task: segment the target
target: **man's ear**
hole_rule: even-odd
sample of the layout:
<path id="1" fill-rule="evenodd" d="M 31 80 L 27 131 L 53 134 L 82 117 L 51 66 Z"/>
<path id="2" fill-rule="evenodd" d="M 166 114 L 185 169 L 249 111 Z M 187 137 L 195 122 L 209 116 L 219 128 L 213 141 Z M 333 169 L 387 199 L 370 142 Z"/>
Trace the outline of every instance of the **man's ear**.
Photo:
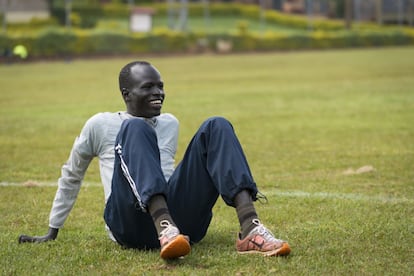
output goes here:
<path id="1" fill-rule="evenodd" d="M 127 88 L 122 88 L 121 92 L 124 99 L 125 100 L 127 100 L 129 97 L 129 92 Z"/>

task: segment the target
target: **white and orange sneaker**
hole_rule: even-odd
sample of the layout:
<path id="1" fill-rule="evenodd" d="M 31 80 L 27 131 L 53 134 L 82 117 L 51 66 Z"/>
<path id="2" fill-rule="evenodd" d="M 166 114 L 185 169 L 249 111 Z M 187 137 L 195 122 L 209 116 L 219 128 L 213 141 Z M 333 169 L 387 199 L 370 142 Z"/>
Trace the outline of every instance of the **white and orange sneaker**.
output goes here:
<path id="1" fill-rule="evenodd" d="M 160 254 L 161 258 L 166 259 L 175 259 L 186 255 L 190 253 L 191 249 L 189 241 L 189 237 L 181 234 L 180 233 L 177 227 L 173 226 L 170 222 L 166 220 L 162 220 L 160 223 L 161 226 L 166 228 L 161 231 L 159 239 L 161 247 L 161 250 Z"/>
<path id="2" fill-rule="evenodd" d="M 291 251 L 289 244 L 283 240 L 277 239 L 274 236 L 269 230 L 262 225 L 258 219 L 254 219 L 252 222 L 257 225 L 244 239 L 240 239 L 240 233 L 236 243 L 236 248 L 239 254 L 261 254 L 265 256 L 284 256 L 288 255 Z"/>

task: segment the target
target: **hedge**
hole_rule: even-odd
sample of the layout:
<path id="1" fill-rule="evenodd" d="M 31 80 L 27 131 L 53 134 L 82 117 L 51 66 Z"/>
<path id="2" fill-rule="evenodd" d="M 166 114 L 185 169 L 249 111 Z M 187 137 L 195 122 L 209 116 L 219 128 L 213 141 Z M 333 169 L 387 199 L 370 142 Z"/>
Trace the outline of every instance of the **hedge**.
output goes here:
<path id="1" fill-rule="evenodd" d="M 218 34 L 212 35 L 189 33 L 174 32 L 167 30 L 156 30 L 147 34 L 128 34 L 109 32 L 85 32 L 65 31 L 50 29 L 36 37 L 30 36 L 10 37 L 0 34 L 0 49 L 11 49 L 14 45 L 21 44 L 25 45 L 30 57 L 34 58 L 91 55 L 108 55 L 150 53 L 184 53 L 198 51 L 221 51 L 217 47 L 219 41 L 224 41 L 231 45 L 231 51 L 259 51 L 282 50 L 317 49 L 356 47 L 370 47 L 394 45 L 414 45 L 414 31 L 410 30 L 393 31 L 333 32 L 316 31 L 297 35 L 282 35 L 277 33 L 255 34 L 247 32 L 242 32 L 235 34 Z"/>

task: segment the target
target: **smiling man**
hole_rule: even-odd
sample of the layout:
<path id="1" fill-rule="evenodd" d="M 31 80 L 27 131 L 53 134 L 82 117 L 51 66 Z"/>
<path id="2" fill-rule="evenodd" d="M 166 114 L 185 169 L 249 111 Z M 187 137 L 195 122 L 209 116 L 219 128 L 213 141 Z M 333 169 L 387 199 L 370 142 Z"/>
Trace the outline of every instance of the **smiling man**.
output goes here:
<path id="1" fill-rule="evenodd" d="M 261 224 L 253 204 L 257 197 L 258 191 L 241 146 L 229 121 L 220 117 L 209 118 L 200 127 L 191 141 L 181 162 L 175 167 L 174 159 L 177 147 L 179 122 L 172 114 L 160 113 L 165 97 L 163 81 L 158 70 L 148 62 L 138 61 L 127 64 L 119 73 L 119 82 L 120 90 L 126 106 L 126 112 L 100 113 L 90 118 L 75 141 L 69 159 L 63 167 L 49 219 L 49 232 L 43 236 L 33 236 L 21 235 L 18 242 L 43 242 L 56 239 L 59 230 L 63 225 L 75 202 L 88 166 L 94 157 L 99 157 L 101 178 L 104 188 L 106 204 L 104 214 L 107 230 L 110 238 L 125 247 L 143 249 L 160 248 L 160 256 L 164 259 L 172 259 L 187 255 L 191 250 L 190 243 L 197 243 L 205 236 L 212 217 L 212 208 L 220 195 L 227 205 L 235 208 L 241 230 L 236 241 L 236 250 L 241 254 L 257 253 L 267 256 L 289 255 L 290 251 L 288 243 L 275 238 L 271 232 Z"/>

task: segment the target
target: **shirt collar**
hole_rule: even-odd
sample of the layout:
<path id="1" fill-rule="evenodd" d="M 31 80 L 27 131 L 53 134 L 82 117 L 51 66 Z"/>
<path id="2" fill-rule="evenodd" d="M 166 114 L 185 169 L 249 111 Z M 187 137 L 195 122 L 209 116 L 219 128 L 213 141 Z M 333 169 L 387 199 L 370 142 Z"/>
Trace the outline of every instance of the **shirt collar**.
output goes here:
<path id="1" fill-rule="evenodd" d="M 130 119 L 133 118 L 137 118 L 141 119 L 145 121 L 153 127 L 156 127 L 157 123 L 157 118 L 158 116 L 150 118 L 138 117 L 132 115 L 125 111 L 121 111 L 123 112 L 118 112 L 122 120 Z"/>

